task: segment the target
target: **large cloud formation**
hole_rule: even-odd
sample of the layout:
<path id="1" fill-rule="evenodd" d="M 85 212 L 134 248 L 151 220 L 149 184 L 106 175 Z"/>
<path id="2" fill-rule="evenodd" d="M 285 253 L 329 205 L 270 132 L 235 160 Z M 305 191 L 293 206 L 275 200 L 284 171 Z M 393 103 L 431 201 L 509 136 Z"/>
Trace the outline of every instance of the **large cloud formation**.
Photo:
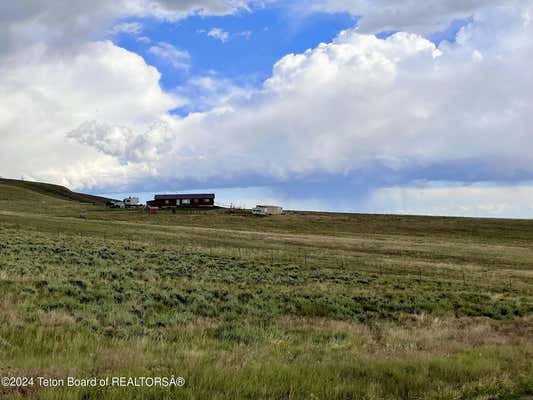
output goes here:
<path id="1" fill-rule="evenodd" d="M 125 0 L 114 1 L 100 0 L 91 1 L 73 0 L 69 2 L 23 0 L 0 3 L 0 140 L 0 175 L 53 181 L 75 187 L 111 186 L 119 182 L 127 182 L 128 176 L 144 176 L 151 172 L 147 166 L 123 164 L 128 162 L 115 157 L 116 153 L 106 155 L 85 143 L 68 139 L 65 132 L 88 120 L 101 120 L 108 124 L 147 129 L 157 121 L 168 119 L 167 111 L 182 104 L 183 100 L 162 91 L 159 84 L 160 74 L 154 67 L 147 65 L 142 57 L 117 46 L 105 38 L 116 20 L 127 17 L 149 17 L 174 21 L 192 14 L 213 15 L 225 15 L 247 9 L 250 2 L 243 0 Z M 118 132 L 115 128 L 112 133 L 103 133 L 105 142 L 114 141 Z M 123 149 L 130 144 L 122 143 L 119 147 Z"/>
<path id="2" fill-rule="evenodd" d="M 15 53 L 0 69 L 0 89 L 4 94 L 0 108 L 0 130 L 4 143 L 0 155 L 11 161 L 1 165 L 5 173 L 25 173 L 30 177 L 51 179 L 75 187 L 139 187 L 148 179 L 163 181 L 241 182 L 246 176 L 268 181 L 289 181 L 325 174 L 368 177 L 395 187 L 417 180 L 493 181 L 506 183 L 533 178 L 533 163 L 527 145 L 533 124 L 533 77 L 528 68 L 533 52 L 533 1 L 490 3 L 474 0 L 467 2 L 441 1 L 439 7 L 449 6 L 448 20 L 468 16 L 473 20 L 460 30 L 454 43 L 443 42 L 438 48 L 420 34 L 401 32 L 382 40 L 363 31 L 377 31 L 387 27 L 377 23 L 340 33 L 336 39 L 300 54 L 289 54 L 277 62 L 270 77 L 259 90 L 237 91 L 235 96 L 221 100 L 209 111 L 178 117 L 167 113 L 183 101 L 160 90 L 158 72 L 140 57 L 101 40 L 73 48 L 66 45 L 60 53 L 39 44 Z M 41 150 L 42 156 L 28 162 L 17 149 L 23 139 L 36 155 Z M 419 11 L 392 25 L 418 28 Z M 214 12 L 231 12 L 244 4 L 225 2 L 228 8 L 210 9 Z M 428 16 L 428 26 L 437 26 L 440 22 Z M 184 7 L 181 12 L 196 12 Z M 345 2 L 354 5 L 367 2 Z"/>
<path id="3" fill-rule="evenodd" d="M 52 50 L 43 45 L 36 45 L 12 55 L 9 60 L 0 65 L 0 135 L 2 139 L 0 154 L 3 175 L 18 177 L 45 179 L 78 187 L 109 183 L 105 178 L 108 173 L 122 169 L 119 160 L 102 154 L 91 147 L 82 145 L 65 137 L 66 130 L 88 119 L 101 119 L 116 124 L 139 126 L 148 126 L 157 118 L 165 118 L 167 110 L 179 104 L 179 100 L 163 92 L 159 85 L 160 73 L 154 68 L 147 65 L 141 57 L 118 47 L 109 42 L 92 42 L 82 46 L 61 51 Z M 113 141 L 114 133 L 106 134 L 102 140 L 106 142 Z M 128 145 L 123 142 L 121 149 Z"/>
<path id="4" fill-rule="evenodd" d="M 418 179 L 438 179 L 433 170 L 453 169 L 458 180 L 511 179 L 533 174 L 533 163 L 524 142 L 531 135 L 533 99 L 533 77 L 528 70 L 528 62 L 533 52 L 533 25 L 529 21 L 531 2 L 527 8 L 507 8 L 494 19 L 489 11 L 461 30 L 455 44 L 443 43 L 440 48 L 417 34 L 399 33 L 384 40 L 352 30 L 343 32 L 331 43 L 321 45 L 302 54 L 287 55 L 275 65 L 272 77 L 265 82 L 263 90 L 250 95 L 245 102 L 234 101 L 213 110 L 167 121 L 173 134 L 159 151 L 156 163 L 145 162 L 158 170 L 162 177 L 182 179 L 216 179 L 229 176 L 255 175 L 286 179 L 320 173 L 343 174 L 373 170 L 402 171 L 408 175 L 416 171 L 424 171 Z M 138 130 L 139 140 L 131 141 L 132 146 L 139 146 L 148 135 Z M 88 137 L 82 125 L 71 137 Z M 95 147 L 105 152 L 101 143 Z M 132 149 L 125 149 L 123 153 L 132 153 Z"/>

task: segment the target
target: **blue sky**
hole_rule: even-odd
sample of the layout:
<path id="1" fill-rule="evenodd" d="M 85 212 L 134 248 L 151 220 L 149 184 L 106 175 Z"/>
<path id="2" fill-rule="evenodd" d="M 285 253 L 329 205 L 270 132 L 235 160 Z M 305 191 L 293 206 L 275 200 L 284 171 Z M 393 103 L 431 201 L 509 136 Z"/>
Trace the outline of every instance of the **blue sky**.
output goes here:
<path id="1" fill-rule="evenodd" d="M 135 36 L 127 33 L 115 35 L 111 38 L 117 45 L 143 56 L 148 63 L 155 66 L 162 74 L 161 85 L 165 90 L 172 91 L 183 87 L 191 77 L 210 76 L 220 79 L 227 79 L 239 86 L 260 87 L 266 79 L 271 76 L 273 65 L 286 54 L 303 52 L 318 45 L 322 42 L 330 42 L 339 32 L 356 26 L 357 18 L 347 13 L 315 13 L 299 16 L 292 13 L 291 8 L 285 5 L 277 4 L 268 7 L 255 8 L 250 11 L 242 11 L 235 15 L 221 16 L 195 16 L 176 22 L 164 22 L 151 18 L 126 19 L 118 23 L 142 23 L 142 32 Z M 168 43 L 190 54 L 190 69 L 176 69 L 165 60 L 151 53 L 150 48 L 162 42 Z M 207 34 L 214 29 L 219 29 L 229 36 L 224 42 Z M 176 110 L 177 114 L 184 115 L 196 110 L 193 98 L 192 104 L 185 108 Z"/>
<path id="2" fill-rule="evenodd" d="M 142 23 L 142 30 L 137 36 L 126 33 L 115 35 L 111 38 L 117 45 L 143 56 L 149 64 L 156 66 L 162 74 L 161 85 L 165 90 L 172 90 L 185 84 L 191 76 L 215 75 L 233 80 L 237 83 L 260 86 L 271 75 L 273 65 L 284 56 L 291 53 L 301 53 L 322 43 L 329 43 L 343 30 L 356 27 L 359 18 L 346 12 L 333 13 L 319 12 L 302 15 L 293 15 L 292 8 L 279 4 L 264 8 L 256 8 L 249 12 L 243 11 L 235 15 L 210 17 L 206 16 L 194 16 L 182 21 L 174 22 L 164 22 L 151 18 L 127 18 L 118 23 Z M 168 63 L 149 52 L 150 47 L 159 42 L 165 42 L 189 53 L 191 57 L 190 70 L 177 70 Z M 444 41 L 454 42 L 458 31 L 469 22 L 469 18 L 452 20 L 446 30 L 429 33 L 425 36 L 437 45 Z M 225 43 L 207 35 L 213 29 L 220 29 L 230 35 Z M 379 38 L 385 38 L 398 31 L 385 31 L 376 33 Z M 142 41 L 147 37 L 151 42 Z"/>

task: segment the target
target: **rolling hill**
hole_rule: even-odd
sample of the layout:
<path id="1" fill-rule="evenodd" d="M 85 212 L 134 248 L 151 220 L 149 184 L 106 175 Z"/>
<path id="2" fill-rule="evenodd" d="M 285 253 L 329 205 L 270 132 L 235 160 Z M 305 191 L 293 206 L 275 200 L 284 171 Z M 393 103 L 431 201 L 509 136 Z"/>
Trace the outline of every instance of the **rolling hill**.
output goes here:
<path id="1" fill-rule="evenodd" d="M 107 202 L 114 201 L 113 199 L 81 193 L 74 192 L 64 186 L 40 182 L 25 181 L 12 179 L 0 178 L 0 184 L 17 187 L 30 190 L 39 193 L 61 199 L 66 200 L 70 200 L 85 203 L 101 205 L 105 205 Z"/>

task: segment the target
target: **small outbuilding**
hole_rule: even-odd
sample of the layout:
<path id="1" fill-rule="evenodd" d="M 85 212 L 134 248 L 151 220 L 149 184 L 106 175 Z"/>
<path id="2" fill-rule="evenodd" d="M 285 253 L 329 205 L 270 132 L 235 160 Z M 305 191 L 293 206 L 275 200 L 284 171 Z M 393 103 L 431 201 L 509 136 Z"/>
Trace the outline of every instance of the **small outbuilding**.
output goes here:
<path id="1" fill-rule="evenodd" d="M 271 215 L 281 215 L 283 212 L 283 208 L 279 206 L 267 205 L 257 205 L 256 207 L 252 209 L 252 213 L 255 215 L 264 215 L 262 216 Z"/>

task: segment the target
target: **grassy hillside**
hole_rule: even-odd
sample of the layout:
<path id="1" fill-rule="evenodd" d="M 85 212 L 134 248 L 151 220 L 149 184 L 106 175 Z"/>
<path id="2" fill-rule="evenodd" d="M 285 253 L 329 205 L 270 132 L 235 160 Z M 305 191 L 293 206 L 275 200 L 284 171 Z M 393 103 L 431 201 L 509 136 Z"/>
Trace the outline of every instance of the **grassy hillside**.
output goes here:
<path id="1" fill-rule="evenodd" d="M 108 198 L 73 192 L 65 187 L 63 186 L 39 182 L 35 182 L 0 178 L 0 185 L 16 187 L 27 189 L 31 191 L 61 199 L 75 201 L 84 203 L 105 205 L 107 202 L 113 200 Z"/>
<path id="2" fill-rule="evenodd" d="M 147 215 L 141 211 L 106 209 L 0 182 L 0 375 L 37 377 L 182 376 L 187 381 L 183 388 L 47 388 L 36 385 L 24 388 L 0 387 L 0 398 L 61 399 L 313 399 L 524 399 L 533 394 L 533 223 L 526 221 L 304 213 L 264 218 L 247 214 L 237 215 L 218 210 Z"/>

